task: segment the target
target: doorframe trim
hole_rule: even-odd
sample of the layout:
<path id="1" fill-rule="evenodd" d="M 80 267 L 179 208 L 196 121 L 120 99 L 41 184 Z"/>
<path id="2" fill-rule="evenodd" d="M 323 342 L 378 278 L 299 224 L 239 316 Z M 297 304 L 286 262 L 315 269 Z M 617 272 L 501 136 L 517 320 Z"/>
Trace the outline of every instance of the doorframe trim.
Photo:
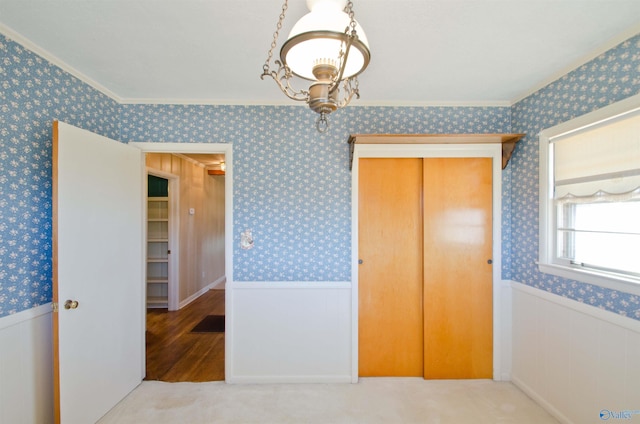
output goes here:
<path id="1" fill-rule="evenodd" d="M 354 149 L 352 175 L 352 242 L 351 246 L 352 256 L 352 270 L 351 274 L 352 288 L 352 382 L 357 384 L 359 375 L 358 352 L 359 337 L 358 326 L 359 311 L 358 270 L 358 232 L 359 228 L 358 213 L 358 206 L 359 158 L 432 158 L 445 157 L 456 158 L 467 157 L 471 158 L 482 157 L 492 158 L 493 199 L 493 273 L 492 277 L 493 307 L 493 380 L 501 381 L 503 364 L 502 351 L 502 325 L 501 300 L 502 240 L 502 170 L 501 166 L 502 154 L 500 144 L 406 144 L 356 144 Z"/>
<path id="2" fill-rule="evenodd" d="M 145 153 L 190 153 L 213 154 L 224 154 L 226 167 L 225 176 L 225 274 L 228 287 L 232 286 L 233 281 L 233 143 L 186 143 L 164 142 L 130 142 L 126 144 L 140 149 Z M 233 313 L 232 290 L 225 290 L 225 380 L 228 380 L 230 372 L 233 368 L 231 347 L 233 346 Z M 144 305 L 140 306 L 144 315 Z M 143 362 L 146 351 L 143 350 Z M 146 168 L 144 162 L 142 166 Z"/>

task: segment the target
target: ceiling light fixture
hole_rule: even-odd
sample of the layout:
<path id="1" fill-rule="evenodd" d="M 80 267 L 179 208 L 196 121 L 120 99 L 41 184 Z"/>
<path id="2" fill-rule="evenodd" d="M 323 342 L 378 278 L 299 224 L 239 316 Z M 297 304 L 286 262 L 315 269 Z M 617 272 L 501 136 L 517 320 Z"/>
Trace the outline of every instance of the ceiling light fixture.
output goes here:
<path id="1" fill-rule="evenodd" d="M 320 114 L 316 122 L 316 126 L 319 132 L 326 132 L 329 126 L 326 115 L 349 104 L 353 96 L 360 97 L 357 76 L 366 69 L 370 61 L 370 53 L 366 36 L 354 16 L 352 1 L 338 0 L 307 0 L 307 5 L 311 12 L 302 17 L 293 27 L 286 42 L 281 46 L 280 59 L 274 61 L 278 70 L 271 70 L 270 65 L 288 6 L 288 0 L 285 0 L 283 5 L 261 77 L 269 76 L 274 79 L 284 94 L 293 100 L 306 102 L 312 110 Z M 292 87 L 291 83 L 294 76 L 312 81 L 308 90 L 297 90 Z"/>

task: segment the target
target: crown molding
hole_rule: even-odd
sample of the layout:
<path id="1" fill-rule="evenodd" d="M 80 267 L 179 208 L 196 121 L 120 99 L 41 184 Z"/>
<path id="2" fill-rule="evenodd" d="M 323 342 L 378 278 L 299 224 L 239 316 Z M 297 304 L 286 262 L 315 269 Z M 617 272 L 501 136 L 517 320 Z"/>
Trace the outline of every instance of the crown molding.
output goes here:
<path id="1" fill-rule="evenodd" d="M 148 99 L 144 98 L 123 98 L 120 104 L 165 105 L 204 105 L 227 106 L 283 106 L 306 107 L 306 103 L 300 102 L 296 102 L 283 98 L 282 100 L 270 102 L 256 101 L 243 101 L 231 100 L 223 101 L 203 99 L 174 99 L 152 98 Z M 381 102 L 369 101 L 359 101 L 349 104 L 349 108 L 354 107 L 509 107 L 513 104 L 509 101 L 496 100 L 492 101 L 423 101 L 419 102 L 397 101 L 385 101 Z"/>
<path id="2" fill-rule="evenodd" d="M 296 102 L 286 99 L 270 102 L 245 100 L 241 101 L 235 100 L 192 99 L 158 98 L 122 98 L 120 103 L 124 105 L 134 105 L 138 104 L 145 105 L 202 105 L 225 106 L 306 106 L 306 103 Z"/>
<path id="3" fill-rule="evenodd" d="M 74 68 L 46 50 L 30 40 L 4 24 L 0 22 L 0 33 L 18 44 L 34 53 L 81 81 L 102 93 L 118 103 L 122 103 L 122 98 L 101 84 Z"/>
<path id="4" fill-rule="evenodd" d="M 511 101 L 495 100 L 480 101 L 474 100 L 470 100 L 468 101 L 415 101 L 411 102 L 403 101 L 389 101 L 377 102 L 369 101 L 359 102 L 355 104 L 351 104 L 348 106 L 363 107 L 507 107 L 511 106 Z"/>
<path id="5" fill-rule="evenodd" d="M 4 24 L 0 22 L 0 33 L 34 53 L 122 105 L 133 104 L 162 105 L 208 105 L 231 106 L 288 106 L 303 107 L 307 104 L 300 102 L 292 102 L 287 99 L 272 102 L 200 99 L 133 98 L 123 98 L 104 86 L 63 61 L 43 48 Z M 603 44 L 557 72 L 540 83 L 524 92 L 512 100 L 466 101 L 420 101 L 416 102 L 396 101 L 377 102 L 373 101 L 359 101 L 350 105 L 350 107 L 510 107 L 542 89 L 623 42 L 640 33 L 640 24 L 637 24 Z"/>

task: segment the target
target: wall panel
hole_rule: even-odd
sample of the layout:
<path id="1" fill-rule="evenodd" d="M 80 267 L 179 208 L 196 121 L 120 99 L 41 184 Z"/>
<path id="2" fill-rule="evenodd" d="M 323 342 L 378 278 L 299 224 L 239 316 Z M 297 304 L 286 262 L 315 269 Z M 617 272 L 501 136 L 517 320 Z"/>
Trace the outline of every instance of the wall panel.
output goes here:
<path id="1" fill-rule="evenodd" d="M 51 305 L 47 304 L 0 319 L 0 423 L 27 423 L 47 424 L 53 422 L 53 387 L 51 317 Z"/>
<path id="2" fill-rule="evenodd" d="M 513 363 L 512 376 L 513 382 L 557 417 L 561 422 L 574 423 L 600 422 L 600 413 L 631 411 L 639 412 L 633 418 L 640 419 L 640 384 L 638 360 L 640 349 L 640 322 L 568 299 L 557 296 L 513 282 Z"/>
<path id="3" fill-rule="evenodd" d="M 234 284 L 226 289 L 233 291 L 230 295 L 233 312 L 232 330 L 233 336 L 232 355 L 227 358 L 227 381 L 233 383 L 314 382 L 351 382 L 351 283 L 331 282 L 245 282 Z"/>

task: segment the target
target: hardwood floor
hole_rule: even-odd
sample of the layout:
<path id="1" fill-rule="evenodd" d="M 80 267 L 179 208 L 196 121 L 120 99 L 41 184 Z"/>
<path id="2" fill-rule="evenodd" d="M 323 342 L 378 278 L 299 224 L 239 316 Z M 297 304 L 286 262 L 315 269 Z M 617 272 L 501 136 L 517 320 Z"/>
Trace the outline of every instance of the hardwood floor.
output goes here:
<path id="1" fill-rule="evenodd" d="M 146 351 L 146 380 L 157 380 L 169 382 L 191 382 L 220 381 L 224 380 L 224 346 L 225 340 L 224 333 L 190 333 L 192 328 L 208 315 L 224 315 L 225 297 L 225 290 L 210 290 L 190 304 L 181 310 L 169 312 L 165 309 L 148 309 L 147 314 Z"/>

